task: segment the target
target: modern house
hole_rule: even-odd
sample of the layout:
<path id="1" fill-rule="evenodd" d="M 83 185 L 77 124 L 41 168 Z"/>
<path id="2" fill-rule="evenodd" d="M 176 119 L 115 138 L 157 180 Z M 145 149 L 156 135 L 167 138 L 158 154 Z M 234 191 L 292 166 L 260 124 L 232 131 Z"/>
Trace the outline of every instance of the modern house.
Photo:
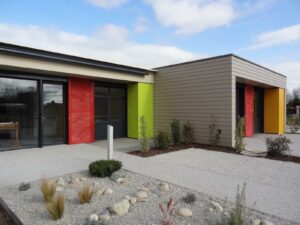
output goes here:
<path id="1" fill-rule="evenodd" d="M 149 70 L 36 49 L 4 43 L 0 43 L 0 151 L 20 148 L 39 147 L 56 144 L 71 144 L 92 142 L 106 138 L 106 126 L 111 123 L 114 127 L 114 138 L 124 137 L 139 138 L 139 118 L 143 115 L 147 123 L 149 136 L 168 127 L 171 120 L 175 118 L 184 122 L 189 121 L 195 129 L 195 142 L 208 143 L 208 127 L 212 120 L 221 131 L 221 145 L 234 146 L 234 133 L 237 116 L 245 116 L 246 124 L 245 136 L 251 136 L 254 132 L 277 133 L 284 133 L 285 109 L 285 95 L 286 77 L 280 74 L 231 54 L 158 68 L 154 70 Z"/>

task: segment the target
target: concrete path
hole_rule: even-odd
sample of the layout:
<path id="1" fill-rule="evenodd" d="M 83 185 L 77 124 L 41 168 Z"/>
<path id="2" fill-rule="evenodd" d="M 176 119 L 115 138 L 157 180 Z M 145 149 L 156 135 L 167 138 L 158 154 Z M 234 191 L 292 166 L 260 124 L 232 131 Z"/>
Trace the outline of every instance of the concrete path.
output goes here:
<path id="1" fill-rule="evenodd" d="M 300 204 L 300 164 L 262 159 L 210 151 L 194 149 L 187 150 L 146 158 L 142 158 L 126 154 L 122 152 L 115 152 L 115 158 L 122 161 L 126 169 L 188 188 L 224 199 L 234 200 L 237 185 L 247 182 L 247 205 L 260 211 L 281 217 L 295 222 L 300 223 L 300 216 L 299 212 Z M 41 149 L 37 148 L 24 150 L 5 152 L 0 152 L 0 174 L 1 186 L 39 179 L 46 176 L 55 176 L 87 169 L 90 162 L 99 159 L 104 159 L 106 155 L 105 149 L 94 145 L 84 144 L 70 145 L 51 146 Z"/>
<path id="2" fill-rule="evenodd" d="M 265 152 L 266 150 L 265 138 L 268 137 L 272 137 L 277 136 L 279 135 L 261 134 L 255 134 L 253 137 L 245 138 L 246 147 L 246 150 L 257 152 Z M 289 154 L 300 157 L 300 134 L 286 134 L 284 135 L 292 141 L 292 144 L 289 145 L 292 151 L 287 154 Z"/>

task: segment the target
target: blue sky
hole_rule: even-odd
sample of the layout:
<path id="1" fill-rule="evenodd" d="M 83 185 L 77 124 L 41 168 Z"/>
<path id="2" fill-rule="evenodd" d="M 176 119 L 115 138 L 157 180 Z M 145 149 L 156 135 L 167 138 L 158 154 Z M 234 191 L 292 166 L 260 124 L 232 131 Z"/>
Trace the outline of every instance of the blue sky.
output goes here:
<path id="1" fill-rule="evenodd" d="M 119 63 L 148 68 L 200 58 L 230 53 L 236 54 L 271 68 L 288 76 L 288 89 L 300 87 L 300 0 L 294 0 L 235 0 L 110 0 L 51 0 L 47 1 L 33 0 L 0 0 L 0 41 L 23 45 Z"/>

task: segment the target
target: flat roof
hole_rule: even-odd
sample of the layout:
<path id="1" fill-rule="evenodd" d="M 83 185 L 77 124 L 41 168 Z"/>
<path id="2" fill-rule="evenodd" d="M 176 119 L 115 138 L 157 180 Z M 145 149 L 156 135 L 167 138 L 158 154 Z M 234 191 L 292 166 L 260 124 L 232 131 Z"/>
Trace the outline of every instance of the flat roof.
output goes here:
<path id="1" fill-rule="evenodd" d="M 227 54 L 218 56 L 217 56 L 200 59 L 188 61 L 180 63 L 172 64 L 155 68 L 153 69 L 155 70 L 159 70 L 159 69 L 171 67 L 183 65 L 193 63 L 199 62 L 216 59 L 220 58 L 231 57 L 235 57 L 246 62 L 254 65 L 267 70 L 271 72 L 275 73 L 281 76 L 286 77 L 286 76 L 280 73 L 270 69 L 266 67 L 259 64 L 255 63 L 251 61 L 236 55 L 232 53 Z"/>
<path id="2" fill-rule="evenodd" d="M 142 76 L 147 75 L 151 72 L 151 70 L 135 67 L 128 66 L 119 64 L 101 61 L 93 59 L 76 56 L 60 53 L 39 49 L 28 47 L 12 44 L 8 43 L 0 42 L 0 53 L 12 55 L 16 55 L 30 58 L 41 59 L 45 60 L 65 63 L 74 64 L 102 69 L 107 70 L 111 70 L 120 72 L 129 73 Z"/>

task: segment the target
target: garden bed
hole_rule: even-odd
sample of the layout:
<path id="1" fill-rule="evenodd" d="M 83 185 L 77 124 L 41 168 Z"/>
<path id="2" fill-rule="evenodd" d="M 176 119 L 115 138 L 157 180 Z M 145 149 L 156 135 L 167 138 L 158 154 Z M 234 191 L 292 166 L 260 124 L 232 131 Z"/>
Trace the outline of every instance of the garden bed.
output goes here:
<path id="1" fill-rule="evenodd" d="M 183 150 L 190 148 L 203 149 L 222 152 L 238 154 L 238 153 L 235 152 L 233 148 L 222 146 L 216 146 L 205 144 L 194 143 L 192 144 L 186 144 L 172 145 L 165 149 L 153 148 L 146 152 L 143 152 L 139 150 L 128 152 L 128 154 L 130 154 L 142 157 L 149 157 L 157 155 L 162 154 L 168 153 L 176 151 Z"/>
<path id="2" fill-rule="evenodd" d="M 23 223 L 25 225 L 80 225 L 85 223 L 91 214 L 104 215 L 109 215 L 110 219 L 104 224 L 121 225 L 160 225 L 162 217 L 159 207 L 160 202 L 166 204 L 170 197 L 174 197 L 174 225 L 185 225 L 196 224 L 198 225 L 215 224 L 216 220 L 222 217 L 221 211 L 224 210 L 225 216 L 233 206 L 233 204 L 214 197 L 210 196 L 171 184 L 162 183 L 161 181 L 123 170 L 117 173 L 113 180 L 106 178 L 98 178 L 90 177 L 87 172 L 72 174 L 61 176 L 59 180 L 64 180 L 65 184 L 61 186 L 60 190 L 65 196 L 65 212 L 63 218 L 57 221 L 52 220 L 45 206 L 40 189 L 41 180 L 35 181 L 31 183 L 31 188 L 26 191 L 18 191 L 18 185 L 10 186 L 0 189 L 1 195 L 7 204 Z M 129 212 L 121 216 L 107 211 L 114 204 L 119 202 L 124 199 L 128 198 L 130 202 L 139 191 L 146 192 L 148 197 L 141 199 L 138 198 L 136 203 L 130 205 Z M 257 219 L 272 221 L 275 225 L 294 225 L 296 224 L 283 219 L 262 213 L 251 209 L 246 209 L 247 220 L 247 224 L 251 224 L 250 220 Z M 81 186 L 87 183 L 91 183 L 94 187 L 95 193 L 90 204 L 80 204 L 77 193 Z M 193 204 L 189 204 L 181 200 L 187 193 L 195 195 L 196 200 Z M 181 208 L 187 208 L 192 211 L 192 216 L 184 217 L 177 214 Z M 113 190 L 113 194 L 97 194 L 99 190 L 107 190 L 107 188 Z M 76 184 L 69 181 L 77 175 L 80 181 Z M 167 186 L 169 188 L 161 188 Z"/>
<path id="3" fill-rule="evenodd" d="M 147 152 L 143 152 L 139 150 L 128 152 L 128 154 L 130 154 L 142 157 L 149 157 L 157 155 L 162 154 L 183 150 L 190 148 L 201 149 L 213 151 L 223 152 L 228 153 L 241 155 L 243 155 L 237 152 L 236 152 L 234 148 L 223 146 L 217 146 L 206 144 L 192 143 L 194 144 L 186 144 L 172 145 L 169 147 L 165 149 L 152 148 Z M 264 158 L 274 160 L 285 161 L 289 162 L 300 163 L 300 157 L 296 156 L 289 155 L 285 155 L 269 156 L 268 155 L 264 157 L 259 156 L 259 158 Z"/>

